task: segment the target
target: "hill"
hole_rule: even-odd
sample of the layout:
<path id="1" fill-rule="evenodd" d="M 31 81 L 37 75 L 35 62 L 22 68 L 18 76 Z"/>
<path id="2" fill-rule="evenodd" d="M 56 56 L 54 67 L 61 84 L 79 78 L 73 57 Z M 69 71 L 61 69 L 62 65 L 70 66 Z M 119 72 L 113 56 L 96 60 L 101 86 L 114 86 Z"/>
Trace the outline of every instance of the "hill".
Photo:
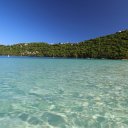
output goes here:
<path id="1" fill-rule="evenodd" d="M 77 43 L 66 43 L 50 44 L 41 42 L 27 43 L 23 43 L 5 46 L 4 45 L 0 45 L 0 55 L 5 55 L 22 56 L 34 56 L 57 57 L 64 57 L 83 58 L 99 58 L 118 59 L 128 59 L 128 30 L 123 30 L 125 31 L 121 31 L 114 33 L 116 34 L 112 34 L 105 36 L 89 40 Z"/>

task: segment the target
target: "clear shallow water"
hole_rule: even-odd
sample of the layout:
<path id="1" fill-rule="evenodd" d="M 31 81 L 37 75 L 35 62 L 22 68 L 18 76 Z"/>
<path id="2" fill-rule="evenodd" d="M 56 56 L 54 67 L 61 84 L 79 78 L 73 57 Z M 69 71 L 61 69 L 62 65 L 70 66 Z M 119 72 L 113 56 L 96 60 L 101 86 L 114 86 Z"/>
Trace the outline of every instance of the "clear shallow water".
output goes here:
<path id="1" fill-rule="evenodd" d="M 23 58 L 19 57 L 15 58 L 0 57 L 0 128 L 128 128 L 128 61 L 118 60 L 95 60 L 73 59 L 59 59 L 37 58 Z"/>

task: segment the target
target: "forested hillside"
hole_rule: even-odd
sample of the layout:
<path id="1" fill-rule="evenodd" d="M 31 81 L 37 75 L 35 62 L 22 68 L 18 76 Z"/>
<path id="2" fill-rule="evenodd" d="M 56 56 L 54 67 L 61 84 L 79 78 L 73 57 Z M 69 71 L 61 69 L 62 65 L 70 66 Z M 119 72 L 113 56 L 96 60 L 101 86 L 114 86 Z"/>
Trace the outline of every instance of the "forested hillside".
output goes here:
<path id="1" fill-rule="evenodd" d="M 4 55 L 21 56 L 34 56 L 57 57 L 64 57 L 83 58 L 99 58 L 118 59 L 128 59 L 128 30 L 123 30 L 125 31 L 120 31 L 114 34 L 109 35 L 93 39 L 77 43 L 66 43 L 50 44 L 41 42 L 27 43 L 23 43 L 6 46 L 2 45 L 0 45 L 0 55 Z"/>

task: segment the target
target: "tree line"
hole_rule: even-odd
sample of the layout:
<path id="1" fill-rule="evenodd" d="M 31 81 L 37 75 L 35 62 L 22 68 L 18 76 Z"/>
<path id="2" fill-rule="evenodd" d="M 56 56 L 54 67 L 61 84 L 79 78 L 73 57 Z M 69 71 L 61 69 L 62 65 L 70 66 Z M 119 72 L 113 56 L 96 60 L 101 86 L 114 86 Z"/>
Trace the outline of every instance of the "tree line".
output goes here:
<path id="1" fill-rule="evenodd" d="M 0 55 L 4 55 L 21 56 L 35 56 L 54 57 L 63 57 L 82 58 L 99 58 L 118 59 L 128 59 L 128 30 L 123 30 L 125 31 L 120 31 L 114 34 L 109 35 L 96 38 L 77 43 L 62 43 L 50 44 L 42 42 L 25 43 L 21 43 L 12 45 L 0 45 Z"/>

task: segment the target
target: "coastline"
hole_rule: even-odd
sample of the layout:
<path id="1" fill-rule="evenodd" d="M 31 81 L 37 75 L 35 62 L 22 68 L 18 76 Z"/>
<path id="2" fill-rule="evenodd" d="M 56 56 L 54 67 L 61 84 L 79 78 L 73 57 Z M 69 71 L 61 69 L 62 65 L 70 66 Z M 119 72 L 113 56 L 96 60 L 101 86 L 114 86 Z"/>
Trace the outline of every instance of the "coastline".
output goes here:
<path id="1" fill-rule="evenodd" d="M 127 61 L 128 59 L 122 59 L 124 58 L 120 59 L 116 59 L 106 58 L 82 58 L 76 57 L 78 58 L 72 57 L 55 57 L 41 56 L 20 56 L 16 55 L 12 56 L 9 55 L 10 56 L 8 57 L 8 55 L 4 55 L 0 55 L 0 58 L 39 58 L 46 59 L 72 59 L 76 60 L 76 59 L 80 60 L 84 59 L 82 60 L 122 60 Z"/>

